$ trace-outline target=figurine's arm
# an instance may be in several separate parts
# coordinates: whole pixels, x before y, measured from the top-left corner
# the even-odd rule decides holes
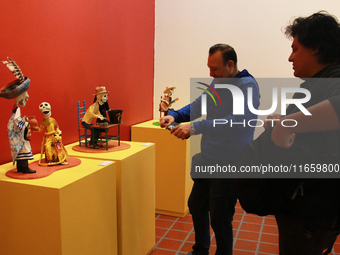
[[[61,134],[61,129],[60,131],[59,126],[57,122],[54,118],[52,118],[54,123],[54,128],[57,133]]]
[[[99,108],[99,104],[97,103],[96,102],[97,106],[96,104],[95,107],[94,106],[96,116],[95,117],[100,119],[101,120],[105,119],[105,118],[101,113]]]
[[[43,120],[38,131],[36,132],[40,132],[44,129],[45,125],[44,122],[46,121],[44,120]]]
[[[95,104],[97,103],[93,104],[89,107],[87,111],[88,113],[91,117],[92,118],[96,118],[97,116],[97,112],[98,114],[99,108],[96,112],[95,109]]]
[[[167,100],[161,99],[161,102],[163,102],[167,104],[168,106],[169,104],[169,102]]]
[[[24,118],[21,117],[21,112],[20,107],[17,107],[16,111],[13,118],[13,123],[14,121],[15,126],[19,127],[20,131],[24,126],[27,126],[28,122],[26,122]]]
[[[95,113],[95,117],[100,119],[101,120],[105,119],[104,118],[102,114],[100,113],[99,106]]]
[[[99,107],[98,106],[96,110],[96,104],[98,103],[95,103],[91,105],[87,110],[83,119],[83,121],[84,121],[88,124],[90,124],[93,118],[97,118],[104,119],[104,117],[100,114],[99,109]]]
[[[22,141],[24,141],[24,133],[25,129],[29,126],[29,123],[25,121],[25,117],[23,118],[21,118],[21,112],[20,107],[17,107],[17,108],[14,115],[13,119],[14,125],[18,127],[21,132],[22,136]]]
[[[62,132],[61,131],[59,128],[58,122],[54,119],[53,118],[54,125],[55,129],[54,127],[56,134],[57,132],[60,136]]]

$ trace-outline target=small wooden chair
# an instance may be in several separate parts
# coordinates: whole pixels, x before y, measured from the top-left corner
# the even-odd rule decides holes
[[[87,131],[88,129],[84,127],[81,123],[84,116],[86,112],[86,107],[85,100],[83,100],[83,106],[80,106],[80,102],[78,100],[78,127],[79,141],[79,145],[81,148],[81,144],[85,144],[86,148],[88,143],[87,137],[88,138],[92,137],[91,136],[91,134],[87,134]],[[85,142],[82,140],[83,138],[85,141]]]

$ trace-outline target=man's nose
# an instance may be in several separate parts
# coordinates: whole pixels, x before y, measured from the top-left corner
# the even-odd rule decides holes
[[[289,62],[292,62],[293,60],[293,54],[290,54],[289,58],[288,59]]]

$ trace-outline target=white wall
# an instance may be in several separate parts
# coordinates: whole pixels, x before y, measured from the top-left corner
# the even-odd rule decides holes
[[[154,118],[159,118],[158,106],[160,97],[166,86],[177,86],[173,97],[179,97],[179,101],[172,106],[176,109],[190,103],[190,78],[209,77],[209,72],[206,65],[209,47],[216,43],[227,43],[234,47],[238,55],[239,69],[245,68],[256,78],[274,78],[293,77],[292,66],[287,60],[291,50],[291,41],[287,39],[281,29],[288,25],[291,19],[298,16],[308,16],[317,11],[324,10],[340,18],[340,0],[287,0],[283,1],[273,0],[262,0],[252,1],[240,0],[236,1],[224,0],[156,0],[156,11],[155,60]],[[263,90],[269,89],[260,87],[261,94],[265,94]],[[262,103],[267,99],[262,97]]]

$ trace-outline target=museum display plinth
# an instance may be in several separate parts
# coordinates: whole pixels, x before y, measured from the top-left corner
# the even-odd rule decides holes
[[[159,121],[157,120],[151,120],[131,127],[131,140],[138,142],[151,142],[156,144],[156,213],[180,217],[184,217],[188,212],[187,200],[190,194],[193,182],[190,177],[190,138],[185,140],[181,140],[170,134],[169,130],[164,129],[152,124]]]
[[[11,255],[36,255],[40,254],[57,255],[73,255],[77,254],[88,255],[98,254],[113,255],[117,254],[117,238],[116,197],[112,195],[116,192],[115,182],[116,174],[116,167],[115,162],[105,166],[99,166],[102,160],[81,159],[81,164],[74,167],[56,171],[51,175],[41,179],[19,180],[6,177],[4,173],[16,167],[11,163],[0,165],[0,202],[1,206],[0,219],[0,254]],[[34,155],[35,160],[39,159],[40,155]]]
[[[118,228],[118,255],[142,255],[149,254],[152,250],[155,244],[155,145],[132,142],[121,141],[121,143],[125,143],[131,146],[129,149],[111,152],[95,153],[90,153],[75,151],[71,147],[78,146],[78,142],[65,146],[70,156],[81,158],[88,158],[106,160],[113,160],[116,162],[117,180],[117,206]]]

